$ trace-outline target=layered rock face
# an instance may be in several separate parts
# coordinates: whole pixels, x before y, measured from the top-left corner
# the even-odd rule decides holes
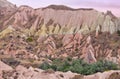
[[[16,6],[6,0],[0,0],[0,7],[2,8],[6,7],[7,8],[14,9],[15,7]]]
[[[74,9],[64,6],[50,5],[52,6],[50,6],[43,8],[34,9],[30,7],[26,6],[23,6],[19,7],[13,15],[3,23],[3,26],[7,26],[11,25],[18,29],[28,29],[36,32],[36,35],[56,34],[68,34],[79,33],[83,33],[85,34],[96,30],[97,32],[99,31],[104,32],[108,32],[113,33],[120,29],[120,24],[118,18],[116,17],[109,11],[106,13],[99,12],[93,9]]]
[[[19,31],[14,31],[2,38],[0,38],[0,54],[3,55],[11,56],[12,57],[22,59],[31,59],[40,60],[43,58],[62,58],[60,57],[67,58],[65,57],[79,58],[84,60],[89,63],[92,63],[98,61],[96,60],[104,59],[115,62],[116,63],[120,63],[120,36],[117,35],[119,34],[100,33],[98,37],[95,36],[95,32],[86,35],[78,34],[80,33],[73,34],[69,34],[53,35],[36,37],[32,36],[25,36],[24,33],[18,32]]]
[[[3,23],[11,17],[16,10],[18,8],[16,6],[6,0],[0,0],[0,30],[4,30],[2,29],[8,26],[3,26]]]

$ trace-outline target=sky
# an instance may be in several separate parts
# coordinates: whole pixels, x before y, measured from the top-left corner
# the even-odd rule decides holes
[[[93,8],[99,11],[106,12],[108,10],[112,11],[112,13],[119,17],[120,17],[120,0],[7,0],[11,2],[12,2],[12,3],[17,5],[18,6],[22,5],[26,5],[30,6],[34,8],[38,8],[47,6],[53,4],[60,5],[64,5],[74,8]]]

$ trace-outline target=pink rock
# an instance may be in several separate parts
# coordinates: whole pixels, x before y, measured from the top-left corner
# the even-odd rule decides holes
[[[7,65],[1,61],[0,62],[0,71],[9,71],[13,70],[13,68]]]
[[[93,63],[97,61],[94,55],[94,50],[92,46],[93,45],[89,45],[87,49],[86,50],[85,61],[89,63]]]

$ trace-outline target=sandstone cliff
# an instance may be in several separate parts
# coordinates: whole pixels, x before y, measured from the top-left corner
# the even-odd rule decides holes
[[[105,32],[110,32],[111,34],[117,31],[118,30],[120,30],[120,23],[118,18],[116,17],[109,11],[106,13],[99,12],[93,9],[73,9],[65,6],[59,5],[53,5],[43,8],[34,9],[28,6],[22,6],[18,8],[17,8],[16,12],[3,22],[4,23],[0,25],[4,26],[2,27],[12,25],[14,28],[23,30],[28,29],[31,33],[35,32],[35,35],[40,36],[38,35],[56,34],[66,34],[81,33],[85,34],[93,31],[100,32],[98,31]]]

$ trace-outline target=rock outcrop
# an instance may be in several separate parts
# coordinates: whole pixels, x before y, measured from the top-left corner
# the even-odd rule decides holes
[[[120,77],[120,71],[115,71],[111,70],[113,71],[109,71],[102,73],[97,73],[93,75],[85,76],[84,79],[119,79]]]
[[[10,9],[14,9],[16,6],[6,0],[0,0],[0,8],[5,8]]]
[[[22,59],[32,59],[39,60],[42,58],[58,58],[63,57],[63,58],[67,57],[78,58],[82,59],[89,63],[93,63],[97,61],[97,60],[104,59],[115,62],[116,63],[120,63],[120,36],[117,34],[102,33],[97,37],[95,36],[95,32],[85,35],[77,33],[75,34],[69,34],[53,35],[36,37],[32,36],[25,36],[25,34],[23,33],[17,32],[19,31],[13,30],[15,31],[11,33],[6,35],[2,38],[0,38],[0,54],[3,55],[11,56],[12,57]]]
[[[3,72],[10,71],[14,70],[13,69],[13,68],[7,65],[1,61],[0,62],[0,79],[4,79],[3,76]]]
[[[60,5],[50,5],[50,6],[42,8],[34,9],[28,6],[21,6],[18,8],[16,10],[13,15],[12,15],[7,19],[3,22],[2,26],[7,26],[11,25],[15,27],[14,28],[21,30],[23,30],[27,29],[31,32],[34,33],[35,31],[35,35],[39,36],[40,35],[57,34],[69,34],[78,33],[82,33],[84,34],[89,33],[93,31],[100,32],[110,32],[111,34],[115,32],[120,29],[120,26],[119,19],[116,17],[109,11],[106,13],[99,12],[93,9],[76,9],[70,8],[66,6]]]
[[[13,68],[5,64],[1,61],[0,62],[0,72],[3,71],[9,71],[13,70]]]
[[[6,28],[8,26],[3,26],[3,23],[7,20],[14,14],[17,9],[16,5],[14,5],[6,0],[0,0],[0,31]]]

